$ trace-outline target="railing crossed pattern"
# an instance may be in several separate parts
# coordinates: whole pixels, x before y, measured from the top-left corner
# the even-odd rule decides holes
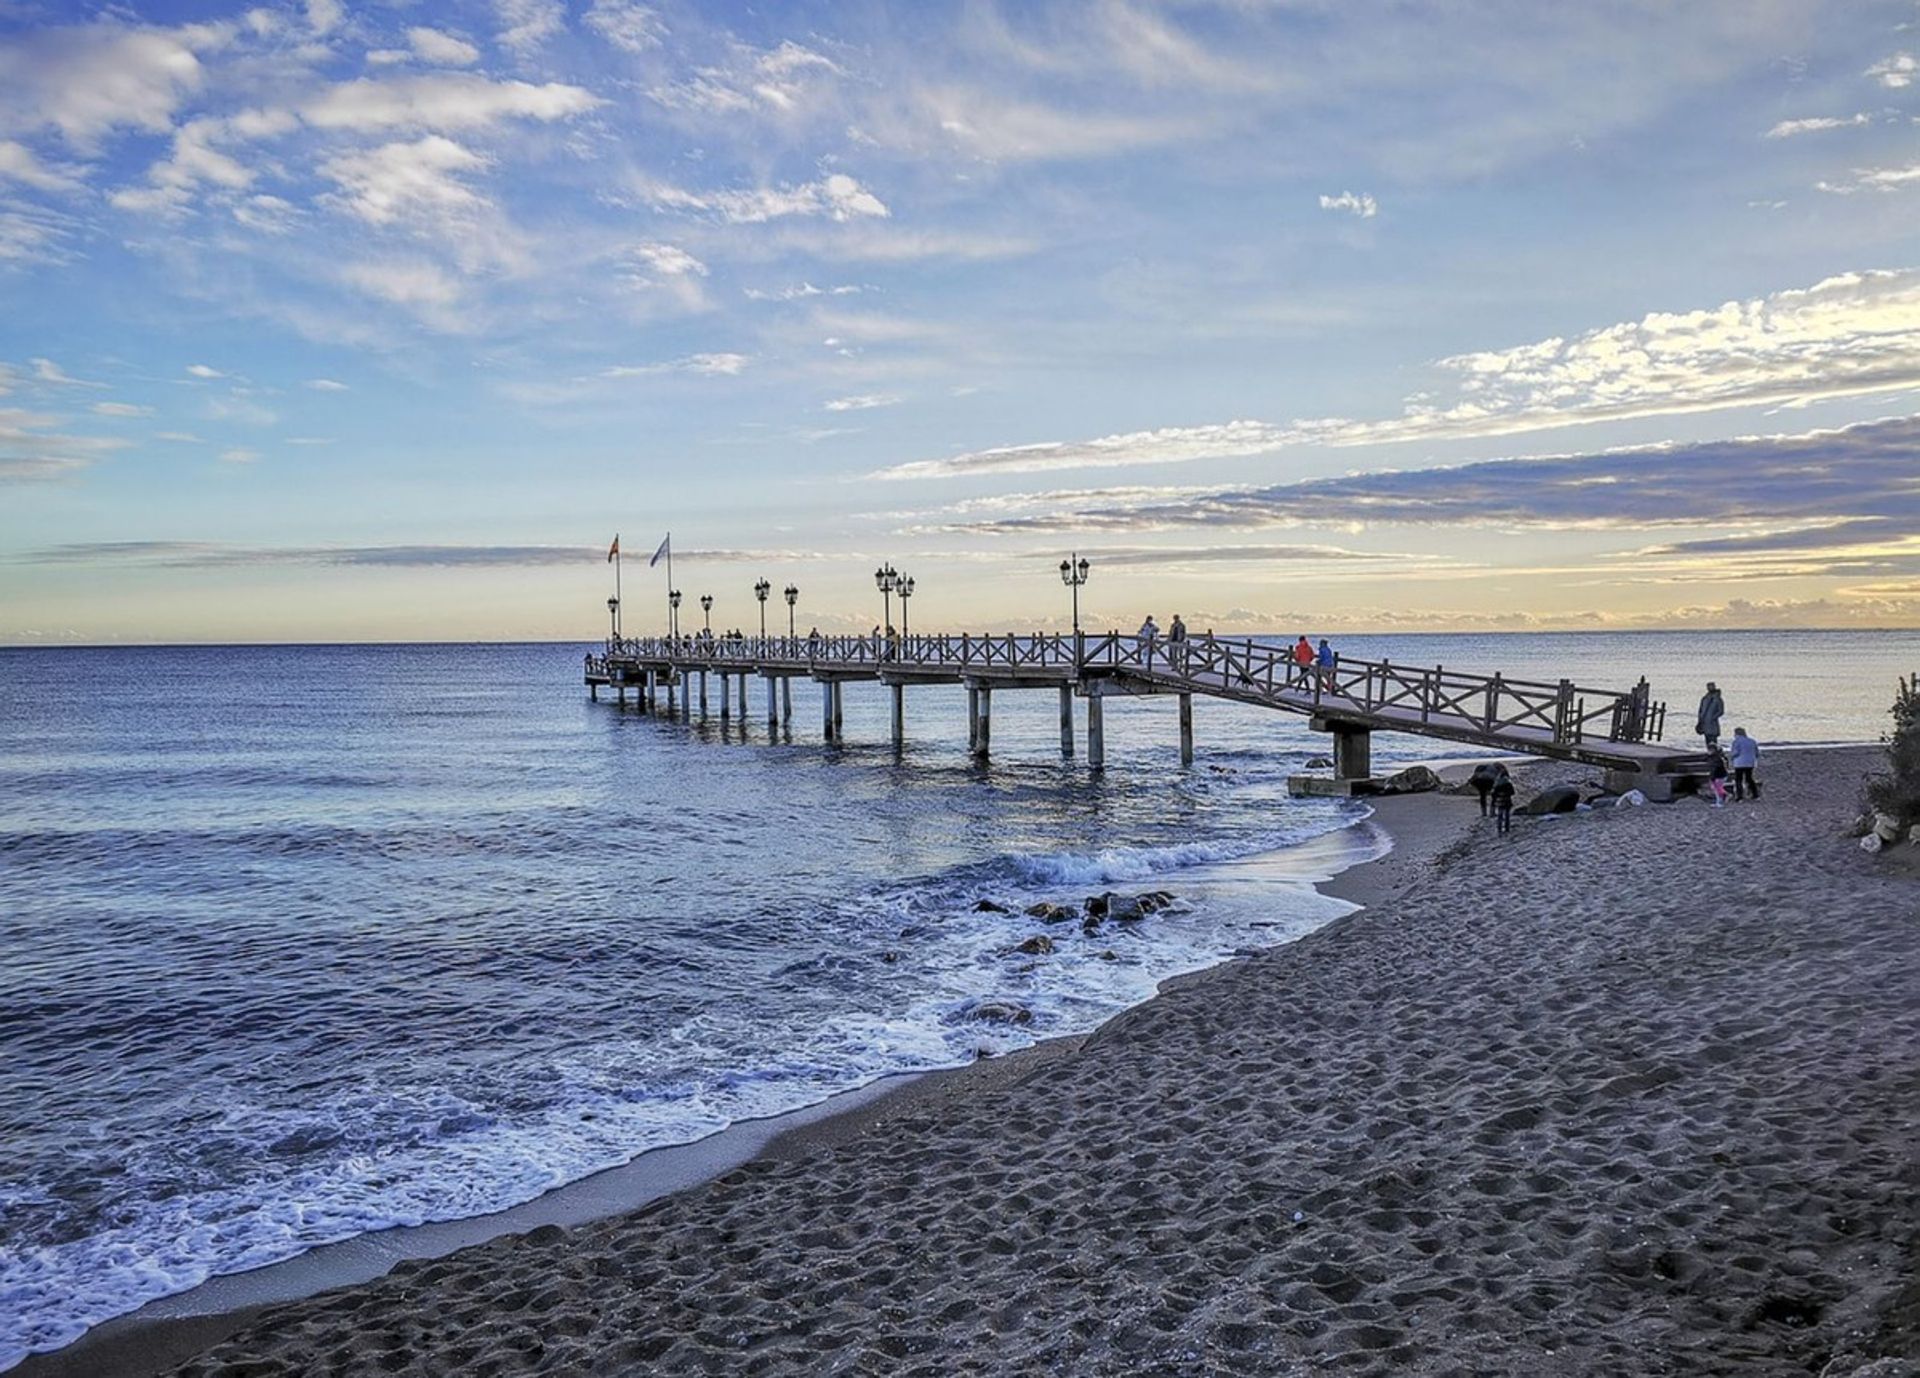
[[[903,637],[848,636],[609,639],[605,655],[587,657],[587,674],[611,678],[617,662],[663,664],[679,668],[736,670],[783,669],[799,673],[839,670],[918,670],[959,675],[1035,671],[1062,680],[1109,675],[1134,676],[1160,688],[1240,699],[1294,710],[1366,715],[1387,727],[1442,723],[1487,734],[1543,732],[1556,744],[1580,743],[1592,735],[1617,744],[1661,740],[1666,706],[1653,700],[1644,677],[1628,692],[1594,689],[1564,679],[1555,683],[1466,674],[1439,667],[1417,669],[1337,655],[1330,666],[1296,663],[1289,648],[1206,635],[1181,641],[1109,632],[1094,634],[914,634]]]

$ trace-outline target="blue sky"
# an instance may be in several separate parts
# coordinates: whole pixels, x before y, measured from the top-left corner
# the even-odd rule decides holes
[[[671,527],[683,589],[716,594],[720,621],[751,627],[753,580],[800,583],[804,624],[863,629],[879,615],[870,570],[883,559],[916,573],[918,626],[1058,625],[1067,610],[1052,567],[1069,548],[1092,556],[1091,617],[1130,624],[1147,610],[1221,628],[1920,625],[1920,507],[1910,415],[1920,408],[1920,8],[1911,3],[1222,3],[643,5],[626,0],[90,6],[0,2],[0,641],[579,637],[603,628],[609,538],[642,555]],[[645,629],[665,584],[628,563],[629,630]]]

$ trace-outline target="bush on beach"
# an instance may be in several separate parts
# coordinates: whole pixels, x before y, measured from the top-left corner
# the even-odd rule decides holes
[[[1868,799],[1873,809],[1893,816],[1904,825],[1920,821],[1920,672],[1911,678],[1903,677],[1891,711],[1895,727],[1885,740],[1888,772],[1870,777],[1867,787]]]

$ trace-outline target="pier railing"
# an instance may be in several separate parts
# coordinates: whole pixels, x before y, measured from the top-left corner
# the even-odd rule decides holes
[[[1127,677],[1151,689],[1200,693],[1332,716],[1362,716],[1382,727],[1418,731],[1423,726],[1517,738],[1540,737],[1562,746],[1594,740],[1616,743],[1658,742],[1664,732],[1665,704],[1653,700],[1645,678],[1626,691],[1581,686],[1571,680],[1544,682],[1336,656],[1329,666],[1296,663],[1290,647],[1204,635],[1182,641],[1109,633],[912,634],[903,637],[849,636],[610,638],[604,656],[588,656],[587,673],[619,682],[624,666],[771,673],[886,672],[997,678],[1029,676],[1069,684],[1100,677]]]

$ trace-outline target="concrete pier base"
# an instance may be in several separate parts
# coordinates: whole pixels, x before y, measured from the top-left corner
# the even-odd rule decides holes
[[[891,712],[891,739],[896,748],[903,747],[905,742],[904,684],[895,683],[890,686]]]
[[[1088,760],[1090,767],[1096,770],[1105,769],[1103,696],[1092,694],[1087,699],[1087,740]]]
[[[730,719],[731,715],[730,696],[731,691],[730,682],[731,676],[723,672],[720,676],[720,717],[724,723]]]
[[[821,685],[822,693],[822,717],[823,739],[830,742],[835,739],[835,720],[834,716],[835,684],[824,681]]]
[[[842,740],[844,732],[844,705],[843,684],[836,680],[831,687],[833,736],[836,741]]]
[[[1183,766],[1191,766],[1194,759],[1194,742],[1192,694],[1182,692],[1178,697],[1179,737],[1180,759]]]
[[[990,756],[992,690],[983,684],[976,690],[977,713],[973,738],[973,754],[976,759],[985,760]]]
[[[708,673],[702,669],[699,673],[699,708],[700,714],[703,719],[708,715]]]
[[[979,690],[970,684],[967,688],[967,705],[968,749],[970,754],[976,750],[978,738],[979,710]]]
[[[1059,689],[1059,711],[1060,747],[1063,758],[1072,758],[1074,754],[1074,735],[1072,710],[1073,698],[1071,686],[1062,684]]]
[[[792,707],[791,676],[786,676],[781,678],[781,718],[786,724],[791,724],[793,711]]]
[[[1309,720],[1312,730],[1328,732],[1333,736],[1334,779],[1339,780],[1363,780],[1371,778],[1370,728],[1349,722],[1315,716]]]

